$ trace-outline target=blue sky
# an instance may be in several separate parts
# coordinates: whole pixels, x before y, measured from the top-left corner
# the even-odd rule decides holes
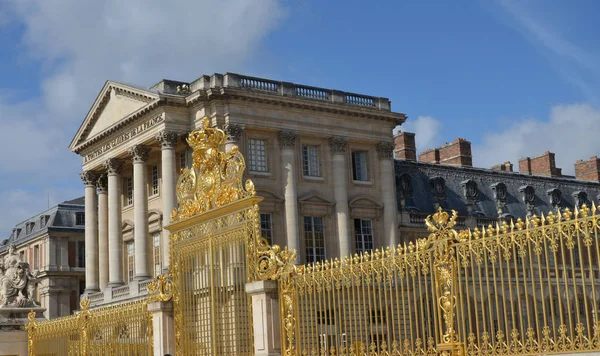
[[[150,86],[162,78],[192,80],[203,74],[229,71],[391,98],[394,110],[409,115],[404,130],[416,132],[419,151],[461,137],[472,140],[475,165],[485,167],[550,150],[557,154],[557,164],[571,174],[574,160],[600,154],[600,29],[597,21],[600,5],[598,1],[382,1],[378,2],[262,0],[184,1],[132,0],[123,5],[119,0],[84,2],[73,0],[9,0],[0,4],[0,153],[0,235],[8,236],[13,225],[53,204],[84,194],[79,178],[80,160],[66,148],[106,79]]]

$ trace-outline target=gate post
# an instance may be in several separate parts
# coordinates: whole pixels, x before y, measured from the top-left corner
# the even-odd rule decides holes
[[[162,356],[166,354],[175,354],[175,338],[173,312],[173,305],[172,301],[156,301],[148,303],[148,310],[152,315],[153,346],[154,356]]]
[[[251,298],[253,318],[254,338],[254,347],[255,355],[260,356],[273,356],[281,354],[280,310],[278,296],[278,282],[271,280],[257,281],[247,283],[245,288],[247,293]]]

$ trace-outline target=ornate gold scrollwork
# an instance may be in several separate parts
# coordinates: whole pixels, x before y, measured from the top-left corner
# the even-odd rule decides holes
[[[87,355],[88,353],[89,338],[88,331],[88,326],[91,320],[92,315],[89,310],[88,311],[91,301],[87,298],[85,298],[80,301],[80,306],[81,310],[79,314],[77,314],[77,324],[80,331],[81,338],[80,341],[80,349],[82,355]]]
[[[173,209],[171,216],[171,222],[176,222],[211,210],[240,199],[255,195],[255,188],[251,180],[246,180],[245,184],[242,184],[245,165],[244,158],[235,145],[229,152],[222,151],[222,147],[226,142],[227,137],[224,131],[217,128],[210,128],[208,118],[203,118],[202,123],[202,128],[189,134],[187,141],[193,151],[193,163],[192,168],[184,168],[177,184],[176,191],[179,206]]]
[[[157,301],[166,302],[171,300],[173,296],[173,288],[172,281],[169,274],[161,274],[154,280],[149,284],[147,288],[150,295],[150,301]]]
[[[36,312],[32,310],[28,313],[28,323],[25,327],[28,333],[28,356],[34,356],[35,354],[35,333],[37,328],[36,319]]]
[[[454,243],[469,240],[469,233],[458,233],[454,228],[458,215],[456,211],[452,211],[452,216],[446,212],[443,212],[441,206],[433,216],[428,216],[425,220],[426,225],[431,233],[425,241],[420,243],[419,248],[424,248],[433,247],[434,264],[439,294],[438,299],[438,306],[442,312],[444,327],[441,342],[438,346],[438,351],[442,354],[454,355],[462,354],[462,346],[459,342],[454,326],[455,322],[455,308],[456,306],[455,283],[457,271]]]

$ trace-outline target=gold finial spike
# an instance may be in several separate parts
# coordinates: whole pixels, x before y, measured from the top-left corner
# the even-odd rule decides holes
[[[81,311],[87,311],[91,303],[91,301],[86,297],[85,297],[80,301],[80,305]]]
[[[592,210],[592,215],[596,215],[596,205],[594,201],[592,201],[592,207],[591,212]]]

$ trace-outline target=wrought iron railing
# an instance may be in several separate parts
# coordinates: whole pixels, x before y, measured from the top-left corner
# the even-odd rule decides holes
[[[551,354],[600,351],[600,280],[597,269],[600,265],[599,211],[594,204],[591,209],[585,206],[573,212],[569,210],[483,228],[470,230],[455,230],[459,223],[457,214],[440,211],[425,220],[430,232],[429,237],[410,244],[378,250],[348,258],[303,266],[294,266],[295,252],[266,244],[258,250],[259,260],[263,261],[261,277],[279,280],[284,355],[372,356],[403,355],[463,354],[475,356]]]
[[[42,322],[35,322],[35,313],[30,313],[28,328],[29,355],[101,355],[152,355],[153,343],[152,316],[147,307],[148,299],[96,309],[88,309],[90,304],[88,298],[81,301],[81,311],[75,315]]]

